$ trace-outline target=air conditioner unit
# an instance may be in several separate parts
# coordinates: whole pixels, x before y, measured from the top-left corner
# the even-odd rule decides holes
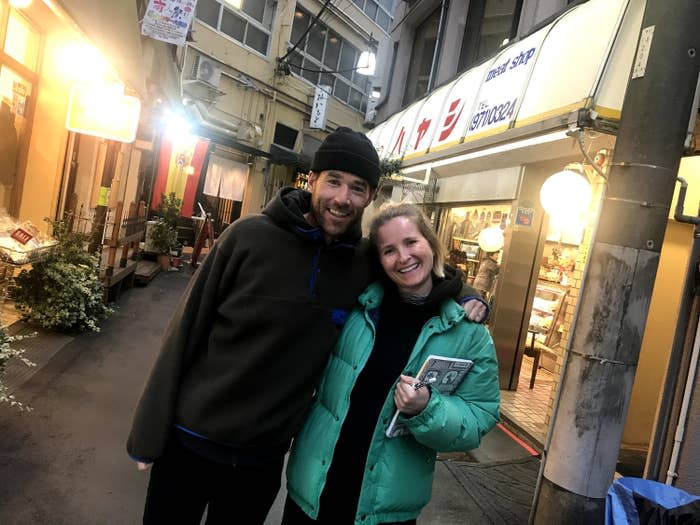
[[[206,83],[214,87],[218,87],[220,82],[221,74],[221,68],[215,61],[202,55],[196,55],[194,61],[192,73],[192,78]]]

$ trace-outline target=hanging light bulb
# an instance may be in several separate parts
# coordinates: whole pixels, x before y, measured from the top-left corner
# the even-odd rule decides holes
[[[480,233],[477,240],[480,248],[486,252],[496,252],[501,250],[504,245],[504,235],[500,227],[491,227],[483,229]]]
[[[543,207],[550,216],[565,218],[578,218],[588,209],[592,196],[592,188],[586,177],[574,168],[568,165],[564,170],[554,174],[545,181],[540,192],[540,200]]]

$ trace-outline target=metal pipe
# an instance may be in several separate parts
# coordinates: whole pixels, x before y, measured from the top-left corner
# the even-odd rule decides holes
[[[427,87],[427,93],[430,93],[435,84],[439,62],[441,49],[444,38],[445,27],[446,23],[447,13],[449,6],[449,0],[442,0],[441,7],[441,11],[438,28],[438,32],[434,51],[430,74]]]
[[[670,429],[672,421],[676,419],[678,409],[677,400],[680,393],[679,375],[681,374],[684,360],[688,350],[690,337],[689,328],[700,319],[700,300],[697,277],[700,258],[700,217],[683,215],[683,211],[687,189],[687,182],[681,177],[676,178],[681,184],[675,210],[674,218],[680,222],[695,224],[693,239],[680,302],[673,342],[668,360],[664,383],[662,387],[645,464],[644,478],[658,480],[663,480],[665,464],[669,459],[668,449],[665,445],[670,439]]]
[[[238,127],[226,121],[213,116],[210,113],[204,104],[198,101],[194,101],[186,107],[191,109],[190,112],[197,122],[201,126],[234,138],[237,138]]]
[[[698,323],[695,336],[692,356],[684,390],[678,424],[676,430],[672,452],[666,479],[666,484],[672,485],[677,475],[676,469],[678,462],[681,445],[684,437],[690,400],[694,385],[700,351],[700,323]]]

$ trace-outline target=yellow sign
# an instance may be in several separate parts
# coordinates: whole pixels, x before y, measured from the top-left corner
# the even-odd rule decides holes
[[[135,140],[140,114],[141,104],[138,98],[124,95],[120,87],[92,86],[76,84],[71,89],[66,120],[66,128],[72,131],[127,143],[131,143]]]

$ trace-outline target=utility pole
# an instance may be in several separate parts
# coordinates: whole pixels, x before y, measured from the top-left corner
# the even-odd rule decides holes
[[[619,131],[597,232],[591,248],[561,384],[561,396],[555,412],[550,444],[539,491],[536,496],[532,517],[535,524],[567,523],[603,523],[606,491],[612,482],[642,340],[649,304],[700,68],[700,0],[647,0],[639,45],[624,100]]]

